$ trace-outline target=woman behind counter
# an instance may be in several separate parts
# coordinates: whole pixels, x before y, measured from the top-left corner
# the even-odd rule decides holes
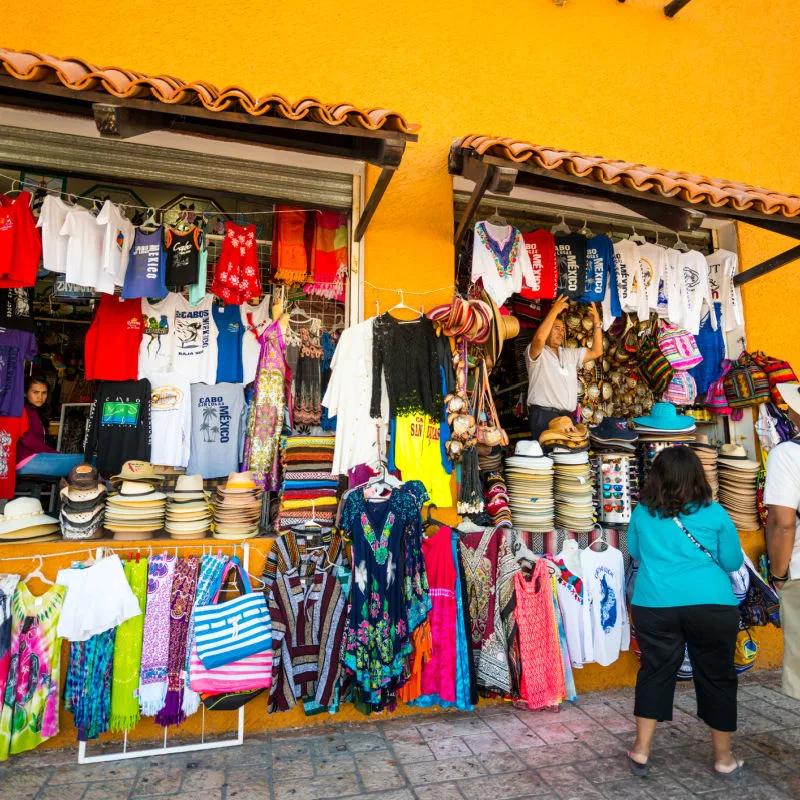
[[[641,664],[637,678],[634,711],[637,726],[636,741],[628,756],[633,773],[644,778],[657,722],[671,720],[677,673],[687,647],[693,670],[698,716],[709,726],[714,752],[714,769],[718,775],[728,777],[739,774],[744,764],[731,754],[731,739],[737,723],[737,676],[733,662],[740,617],[737,602],[727,573],[736,571],[743,565],[743,554],[736,529],[723,506],[711,501],[711,491],[699,459],[689,447],[677,446],[662,451],[654,461],[628,527],[628,546],[631,557],[640,562],[631,605],[631,618],[641,652]]]

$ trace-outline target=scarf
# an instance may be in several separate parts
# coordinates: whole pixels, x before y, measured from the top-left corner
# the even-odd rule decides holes
[[[348,240],[346,215],[336,212],[318,212],[316,214],[316,224],[312,254],[313,270],[313,283],[304,284],[303,290],[306,294],[315,295],[340,301],[344,301],[344,284],[348,268]]]
[[[64,708],[73,713],[78,741],[86,741],[97,737],[108,730],[111,709],[112,667],[114,654],[116,629],[111,628],[84,641],[70,642],[69,663],[65,687]]]
[[[308,250],[306,241],[307,229],[311,230],[315,220],[314,212],[288,206],[276,206],[273,224],[272,264],[274,268],[274,280],[278,283],[288,284],[305,282],[309,276]]]
[[[141,714],[145,716],[154,716],[163,708],[167,687],[167,667],[169,651],[169,620],[171,589],[177,557],[164,554],[149,558],[146,613],[144,621],[139,696]]]
[[[15,574],[0,574],[0,700],[3,697],[10,665],[11,655],[10,651],[12,627],[12,599],[20,576]]]
[[[195,639],[194,617],[197,607],[210,604],[219,584],[224,569],[229,559],[225,554],[207,556],[202,559],[189,626],[186,651],[186,658],[184,670],[184,685],[182,709],[185,718],[197,712],[200,704],[200,694],[190,689],[190,661]]]
[[[197,584],[199,560],[196,555],[179,561],[175,569],[170,602],[169,649],[167,672],[167,690],[163,707],[156,716],[156,723],[165,727],[182,723],[185,719],[182,709],[184,679],[183,672],[185,665],[190,620]]]
[[[148,563],[146,559],[126,562],[124,566],[125,576],[139,604],[141,614],[122,623],[117,630],[113,663],[113,679],[111,689],[111,716],[109,722],[109,731],[125,731],[134,728],[140,717],[138,693],[142,650],[142,644],[148,583]]]

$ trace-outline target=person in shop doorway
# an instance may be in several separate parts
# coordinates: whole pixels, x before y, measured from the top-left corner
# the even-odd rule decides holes
[[[17,443],[17,462],[16,469],[17,475],[29,475],[65,477],[73,467],[84,461],[83,454],[61,454],[45,442],[47,400],[49,389],[45,380],[35,376],[27,376],[24,386],[25,397],[24,412],[29,427]]]
[[[731,754],[731,737],[737,726],[737,677],[734,660],[740,617],[737,600],[728,573],[741,569],[744,557],[736,528],[724,508],[712,500],[712,491],[697,455],[689,447],[669,447],[655,458],[629,523],[627,541],[630,556],[639,563],[631,605],[632,626],[641,652],[641,664],[637,677],[634,707],[637,739],[628,755],[632,774],[646,778],[653,740],[658,721],[672,721],[675,685],[686,648],[692,665],[698,717],[709,726],[714,754],[714,771],[725,778],[740,773],[744,763]]]
[[[764,501],[768,510],[766,541],[770,567],[770,577],[780,596],[780,617],[784,640],[782,682],[782,691],[789,696],[800,700],[800,436],[777,445],[770,451],[767,462]],[[800,430],[800,384],[783,383],[777,387],[788,407],[788,414],[793,424]]]
[[[587,361],[601,357],[603,352],[602,327],[595,303],[589,305],[589,314],[594,326],[591,348],[566,348],[566,324],[560,316],[568,306],[568,298],[562,295],[557,298],[536,332],[527,351],[527,366],[529,383],[527,403],[529,427],[532,438],[537,440],[554,418],[564,416],[570,417],[576,408],[578,399],[578,370]]]

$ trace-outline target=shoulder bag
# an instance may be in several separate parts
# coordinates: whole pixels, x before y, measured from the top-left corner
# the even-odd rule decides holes
[[[756,364],[751,355],[744,350],[723,380],[724,389],[728,404],[732,408],[741,408],[760,404],[769,401],[771,397],[770,384],[766,374],[762,368]]]
[[[667,389],[674,375],[674,369],[659,348],[652,333],[647,333],[642,336],[639,346],[637,359],[639,371],[653,394],[657,397],[661,397]]]
[[[480,366],[475,388],[475,400],[476,404],[475,419],[477,427],[476,436],[479,454],[488,455],[494,447],[507,445],[509,440],[505,431],[500,425],[494,402],[492,397],[484,362]]]

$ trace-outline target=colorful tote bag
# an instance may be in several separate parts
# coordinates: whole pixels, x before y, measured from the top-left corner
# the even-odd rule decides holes
[[[781,383],[796,383],[798,379],[789,363],[785,361],[767,356],[763,352],[757,351],[752,356],[754,363],[761,367],[764,371],[767,377],[769,384],[773,402],[780,404],[783,400],[776,386]]]
[[[653,337],[647,334],[642,337],[638,351],[638,360],[639,370],[654,395],[661,396],[667,389],[674,374],[674,369],[659,348]]]
[[[723,384],[728,404],[731,408],[742,408],[768,402],[771,398],[770,384],[766,374],[762,368],[756,364],[751,355],[744,350],[723,380]]]
[[[663,401],[672,403],[677,406],[682,406],[691,405],[695,403],[697,396],[697,391],[696,384],[693,377],[686,371],[676,369],[670,382],[665,392],[662,397]]]
[[[657,341],[659,348],[675,370],[688,370],[703,362],[703,357],[696,343],[695,337],[688,331],[678,326],[668,322],[662,321],[659,326]]]

